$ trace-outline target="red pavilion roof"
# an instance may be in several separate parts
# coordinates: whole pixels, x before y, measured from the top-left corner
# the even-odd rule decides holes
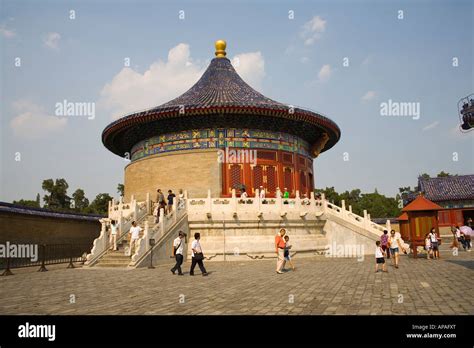
[[[418,197],[409,204],[402,209],[403,212],[414,211],[424,211],[436,210],[440,210],[444,209],[440,206],[427,199],[422,195],[419,195]]]

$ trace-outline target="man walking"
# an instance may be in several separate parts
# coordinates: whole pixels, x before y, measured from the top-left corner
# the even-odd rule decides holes
[[[286,244],[284,238],[286,231],[284,228],[281,228],[278,235],[275,238],[275,248],[277,256],[277,262],[276,273],[278,274],[282,274],[282,268],[283,270],[285,264],[284,251]]]
[[[134,248],[136,249],[137,244],[138,240],[140,237],[141,227],[137,226],[136,222],[134,220],[132,223],[132,227],[131,227],[129,232],[130,236],[130,255],[133,255],[134,253]]]
[[[181,266],[183,262],[183,253],[185,241],[185,236],[184,232],[180,231],[179,232],[178,237],[174,240],[173,245],[173,255],[171,255],[175,258],[176,262],[175,266],[171,269],[171,271],[174,275],[177,269],[179,275],[183,275],[182,271]]]

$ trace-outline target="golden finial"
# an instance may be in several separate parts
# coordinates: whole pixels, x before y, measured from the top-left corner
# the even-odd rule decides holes
[[[225,52],[226,46],[226,41],[224,40],[217,40],[215,43],[215,49],[216,47],[215,56],[218,58],[222,58],[226,56],[226,50]]]

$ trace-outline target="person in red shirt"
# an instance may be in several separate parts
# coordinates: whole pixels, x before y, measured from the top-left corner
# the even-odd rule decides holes
[[[286,262],[284,256],[284,251],[286,244],[284,238],[286,231],[284,228],[281,228],[278,235],[275,238],[275,248],[277,256],[277,262],[276,273],[279,274],[283,274],[282,269],[283,269]]]

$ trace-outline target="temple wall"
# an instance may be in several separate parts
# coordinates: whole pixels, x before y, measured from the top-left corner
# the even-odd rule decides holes
[[[89,245],[84,251],[89,251],[95,238],[99,236],[101,226],[99,221],[84,221],[51,217],[44,217],[20,214],[12,212],[2,212],[0,215],[0,225],[5,227],[0,232],[0,244],[4,244],[7,240],[12,243],[27,244],[78,244]]]
[[[177,196],[179,189],[187,190],[190,197],[207,197],[207,189],[211,189],[212,197],[219,197],[221,193],[221,174],[220,165],[217,160],[217,153],[215,149],[210,149],[206,150],[200,150],[182,151],[151,156],[130,163],[125,169],[125,195],[124,200],[129,201],[132,193],[137,201],[142,201],[146,200],[146,195],[148,191],[152,200],[156,201],[156,192],[157,188],[161,188],[166,197],[168,188],[171,189]]]

